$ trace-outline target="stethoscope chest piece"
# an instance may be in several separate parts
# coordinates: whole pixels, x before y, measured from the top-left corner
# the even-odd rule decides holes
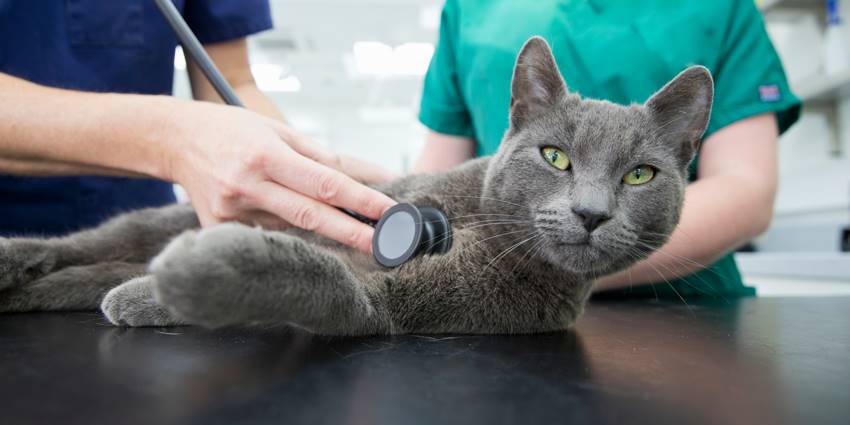
[[[420,254],[444,254],[450,249],[452,242],[451,228],[448,219],[444,213],[438,209],[427,207],[419,207],[406,203],[401,203],[394,206],[385,212],[376,226],[372,242],[373,254],[380,265],[387,267],[395,267]]]

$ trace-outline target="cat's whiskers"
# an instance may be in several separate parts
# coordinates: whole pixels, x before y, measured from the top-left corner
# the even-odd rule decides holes
[[[697,291],[708,296],[718,297],[728,304],[729,300],[718,291],[713,285],[700,275],[691,273],[688,277],[695,277],[702,283],[705,288],[703,288],[691,282],[684,278],[678,280]],[[671,274],[678,274],[676,269],[671,266],[660,263],[658,265],[664,268]],[[711,289],[711,292],[707,291]]]
[[[663,279],[665,282],[683,303],[687,307],[691,314],[695,317],[695,314],[693,310],[684,298],[670,281],[651,263],[647,262],[648,265],[657,273],[659,277]]]
[[[511,271],[511,275],[519,269],[520,272],[526,265],[530,264],[535,255],[537,250],[546,242],[546,238],[541,238],[525,251],[526,252],[520,259]]]
[[[662,248],[656,248],[642,241],[638,240],[634,242],[637,246],[645,249],[649,252],[657,252],[666,255],[671,258],[681,261],[683,263],[692,265],[698,267],[702,269],[706,269],[709,267],[706,265],[698,262],[692,259],[674,254],[668,252]]]
[[[496,256],[484,267],[476,278],[476,280],[480,279],[481,275],[486,272],[489,267],[494,264],[514,250],[526,243],[530,241],[543,236],[544,235],[542,232],[535,230],[532,235],[512,245],[504,250]]]
[[[623,246],[624,252],[628,258],[632,259],[635,263],[639,262],[642,258],[642,256],[633,252],[628,246]],[[634,288],[634,282],[630,266],[627,270],[629,277],[629,289]],[[653,292],[655,296],[656,302],[660,299],[657,291],[654,285],[649,285]]]
[[[476,241],[470,245],[464,247],[458,252],[463,252],[476,246],[479,244],[492,239],[522,232],[528,232],[528,229],[522,229],[518,230],[512,231],[498,234]]]
[[[463,227],[454,231],[450,230],[447,231],[435,236],[435,243],[439,243],[450,237],[454,232],[458,232],[464,230],[486,227],[490,226],[505,225],[514,225],[527,224],[531,222],[527,220],[492,220],[490,221],[484,221],[478,222],[471,226]]]
[[[723,278],[723,276],[718,273],[707,265],[703,264],[692,259],[687,257],[681,256],[671,253],[667,251],[662,248],[654,248],[644,242],[638,240],[634,243],[651,252],[658,252],[680,262],[680,264],[689,264],[697,267],[701,270],[705,270],[713,274],[718,277]]]
[[[477,214],[474,214],[458,216],[450,217],[448,221],[453,221],[472,217],[491,216],[495,216],[512,218],[523,219],[523,217],[515,214],[488,213],[481,213]]]
[[[448,219],[450,222],[463,219],[468,219],[474,217],[491,216],[494,220],[497,217],[503,217],[499,219],[513,219],[511,218],[520,219],[525,219],[520,215],[511,214],[485,213],[478,214],[473,214],[465,215],[450,217]],[[424,223],[435,223],[442,222],[442,220],[425,220]]]
[[[510,219],[492,219],[490,220],[482,220],[470,223],[464,226],[460,224],[456,225],[461,229],[470,229],[481,226],[485,225],[494,224],[530,224],[534,222],[530,220]]]
[[[670,288],[688,309],[691,313],[691,315],[696,315],[691,307],[682,295],[676,288],[670,280],[665,277],[663,273],[654,265],[650,262],[644,263],[654,270],[658,277],[662,279]],[[639,257],[648,253],[635,248],[633,252]],[[700,289],[694,288],[698,290]]]
[[[642,250],[636,246],[621,245],[626,255],[637,262],[646,257],[652,251]],[[684,304],[686,305],[693,315],[692,310],[684,298],[679,292],[657,267],[650,262],[646,262],[647,265],[654,270],[658,277],[664,281]],[[656,296],[657,298],[657,291]]]
[[[677,227],[675,232],[685,237],[691,242],[695,242],[698,240],[690,234],[681,227]],[[646,231],[642,231],[641,234],[657,237],[661,240],[666,240],[669,236],[668,234]]]
[[[681,270],[675,269],[676,265],[669,265],[662,263],[658,263],[657,265],[663,268],[670,274],[673,275],[681,274]],[[706,291],[698,286],[691,283],[686,280],[682,280],[682,282],[701,293],[708,295],[716,295]],[[649,250],[642,250],[637,247],[634,247],[635,252],[637,252],[638,256],[642,256],[646,257],[648,254],[652,254],[655,251]],[[709,283],[699,276],[695,276],[703,282],[707,288],[713,289]],[[681,261],[677,266],[682,267]],[[671,259],[676,260],[675,257]]]
[[[718,273],[707,266],[689,258],[670,253],[662,248],[651,245],[639,238],[635,238],[632,242],[632,246],[625,245],[621,243],[620,246],[627,249],[633,248],[638,250],[638,257],[646,257],[656,252],[666,256],[670,259],[678,263],[678,266],[688,268],[687,264],[697,267],[702,270],[707,270],[717,276],[722,277]],[[715,293],[710,293],[686,280],[683,280],[686,284],[698,291],[708,295],[719,296],[725,300],[716,290],[713,286],[702,277],[698,275],[693,275],[698,279],[708,288],[712,289]],[[666,238],[668,235],[662,233],[643,231],[642,235],[656,236],[660,239]],[[665,268],[669,273],[676,274],[676,270],[671,266],[663,264],[658,264]],[[620,235],[620,239],[633,239],[626,237],[628,233],[635,234],[633,230],[628,230],[627,234]]]

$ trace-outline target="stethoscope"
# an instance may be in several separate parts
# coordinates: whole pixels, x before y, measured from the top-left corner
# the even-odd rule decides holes
[[[396,267],[416,256],[424,254],[445,254],[452,246],[452,231],[447,215],[438,209],[429,207],[420,207],[407,203],[400,203],[387,210],[377,223],[352,211],[342,208],[338,208],[350,216],[375,228],[372,244],[373,255],[378,263],[386,267]],[[195,61],[226,104],[241,107],[245,107],[214,64],[171,0],[153,0],[179,39],[185,52]]]

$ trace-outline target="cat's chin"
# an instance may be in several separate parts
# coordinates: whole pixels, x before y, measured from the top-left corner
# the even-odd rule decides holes
[[[561,243],[553,244],[553,248],[546,252],[549,261],[565,271],[578,276],[589,277],[593,277],[613,273],[617,268],[617,262],[601,248],[589,242],[583,243]]]

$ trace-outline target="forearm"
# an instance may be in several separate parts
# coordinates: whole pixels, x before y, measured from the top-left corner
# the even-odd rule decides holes
[[[26,176],[61,176],[84,175],[92,175],[118,177],[146,177],[145,175],[134,173],[129,171],[96,166],[45,160],[28,160],[0,158],[0,172],[11,175]]]
[[[758,190],[746,178],[734,175],[721,175],[697,181],[687,188],[684,206],[679,224],[667,243],[649,257],[625,271],[598,279],[594,289],[597,291],[670,280],[691,274],[716,260],[726,253],[763,232],[770,221],[773,199],[769,191]]]
[[[176,100],[167,97],[117,94],[87,93],[44,87],[0,73],[0,92],[5,100],[0,105],[0,156],[0,171],[29,174],[66,174],[79,171],[109,170],[107,174],[145,175],[160,178],[168,178],[167,158],[163,157],[166,134],[170,130],[168,113]]]
[[[438,172],[452,168],[474,157],[475,153],[475,141],[470,138],[443,134],[432,131],[428,131],[426,138],[425,145],[416,162],[411,173],[417,174]]]
[[[273,101],[265,94],[261,92],[255,84],[253,82],[239,86],[236,86],[234,90],[248,109],[260,114],[282,122],[286,122],[284,115]]]

